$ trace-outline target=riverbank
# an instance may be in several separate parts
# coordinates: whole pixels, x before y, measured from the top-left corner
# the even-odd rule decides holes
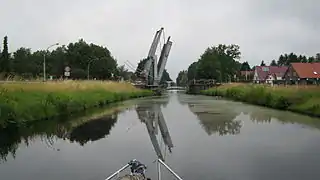
[[[113,103],[129,99],[154,95],[151,91],[138,89],[127,83],[91,81],[64,81],[62,82],[50,82],[42,83],[44,82],[32,83],[6,83],[0,85],[0,127],[4,128],[10,123],[20,123],[43,119],[47,119],[62,115],[68,115],[82,111],[94,107],[99,107]]]
[[[320,117],[320,88],[315,86],[289,86],[285,87],[281,86],[277,87],[278,86],[273,87],[260,85],[251,85],[237,84],[235,85],[225,85],[207,90],[201,91],[201,94],[205,95],[214,96],[221,96],[233,100],[245,102],[251,104],[269,107],[274,109],[287,110],[291,111],[312,116]]]

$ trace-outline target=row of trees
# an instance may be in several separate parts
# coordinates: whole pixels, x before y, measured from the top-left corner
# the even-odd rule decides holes
[[[184,85],[188,80],[197,79],[214,79],[225,82],[226,81],[234,80],[234,75],[239,71],[241,67],[241,63],[239,61],[241,53],[239,45],[232,44],[230,45],[220,44],[217,46],[207,48],[198,61],[194,62],[189,66],[187,71],[181,71],[176,79],[177,85]]]
[[[253,78],[253,73],[245,74],[241,74],[240,71],[253,71],[255,68],[255,66],[251,67],[249,63],[246,61],[242,63],[239,62],[240,56],[241,54],[239,50],[241,48],[237,45],[232,44],[230,45],[224,45],[220,44],[219,46],[213,47],[208,48],[200,57],[198,61],[194,62],[189,66],[187,70],[180,71],[176,79],[177,85],[181,86],[185,86],[189,80],[196,79],[215,79],[219,81],[226,82],[226,81],[235,80],[235,74],[238,80],[249,80]],[[298,62],[309,63],[316,62],[320,62],[320,52],[313,56],[308,57],[304,55],[298,55],[294,53],[290,53],[288,54],[284,54],[279,56],[278,60],[272,60],[269,66],[287,66],[291,63]],[[263,60],[259,66],[268,66]]]
[[[288,54],[280,55],[277,61],[276,60],[272,60],[269,65],[270,66],[287,66],[291,63],[299,62],[306,63],[320,62],[320,53],[318,53],[314,56],[306,57],[308,56],[303,55],[299,55],[292,53]],[[240,70],[241,71],[247,71],[254,70],[255,66],[254,66],[251,68],[248,62],[243,62],[241,67]],[[260,66],[268,66],[264,61],[263,59],[260,64]]]
[[[117,60],[112,56],[110,51],[105,47],[94,44],[93,43],[89,44],[82,39],[74,43],[69,43],[66,47],[65,45],[57,47],[54,51],[40,50],[32,52],[30,48],[22,47],[10,54],[8,51],[8,37],[5,37],[3,41],[3,49],[0,55],[0,73],[2,74],[2,78],[17,77],[20,79],[26,79],[43,78],[43,69],[44,55],[46,58],[46,73],[48,76],[52,76],[56,78],[64,78],[65,67],[68,66],[71,68],[70,78],[75,79],[86,79],[88,76],[88,68],[90,71],[90,78],[94,78],[104,80],[109,79],[113,79],[121,77],[126,80],[135,79],[135,73],[128,70],[123,66],[118,66]]]
[[[270,66],[287,66],[291,63],[299,62],[306,63],[320,62],[320,53],[318,53],[314,56],[306,57],[308,56],[302,55],[298,55],[294,53],[292,53],[288,54],[280,55],[277,61],[276,60],[272,60],[270,64]],[[264,66],[266,65],[263,60],[260,65],[262,66],[263,64]]]

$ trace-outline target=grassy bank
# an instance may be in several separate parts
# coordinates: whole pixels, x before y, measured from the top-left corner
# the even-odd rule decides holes
[[[88,108],[106,105],[112,103],[133,98],[153,95],[151,91],[145,91],[137,89],[131,85],[126,83],[82,81],[77,82],[75,81],[66,81],[64,82],[52,82],[44,83],[40,82],[36,83],[6,83],[0,85],[0,127],[4,127],[9,123],[17,123],[42,119],[46,119],[60,115],[67,115],[88,109]]]
[[[201,94],[213,96],[220,96],[228,98],[233,100],[245,102],[252,104],[258,105],[284,110],[288,110],[308,115],[320,117],[320,88],[315,86],[291,86],[283,87],[285,86],[274,87],[258,85],[249,85],[238,84],[234,85],[225,85],[207,90],[201,92]]]

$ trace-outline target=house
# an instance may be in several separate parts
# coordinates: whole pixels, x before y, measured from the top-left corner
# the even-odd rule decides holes
[[[284,80],[283,78],[288,68],[287,66],[256,66],[255,68],[253,82],[256,83],[267,83],[272,84],[276,81],[278,82]]]
[[[318,84],[318,82],[320,78],[320,62],[316,62],[314,63],[291,63],[289,66],[289,67],[284,76],[285,79],[288,84]]]
[[[250,80],[251,82],[254,74],[254,71],[252,70],[248,70],[246,71],[239,71],[239,74],[240,80],[246,80],[244,81]]]
[[[240,71],[240,76],[249,76],[254,74],[254,71],[249,70],[247,71]]]

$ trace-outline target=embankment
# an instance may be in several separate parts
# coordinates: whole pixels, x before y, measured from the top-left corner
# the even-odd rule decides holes
[[[256,105],[264,106],[277,109],[283,110],[287,110],[295,112],[312,116],[320,117],[320,87],[312,86],[296,86],[278,87],[274,87],[258,85],[224,85],[216,88],[212,88],[208,90],[201,91],[201,94],[213,96],[221,96],[230,99],[244,102]]]
[[[153,94],[151,91],[138,89],[127,83],[80,81],[64,81],[66,82],[30,83],[6,83],[0,85],[0,127],[4,128],[10,123],[21,123],[31,121],[51,118],[62,115],[68,115],[82,111],[83,111],[89,108],[103,106],[112,103],[139,97],[150,96]]]

